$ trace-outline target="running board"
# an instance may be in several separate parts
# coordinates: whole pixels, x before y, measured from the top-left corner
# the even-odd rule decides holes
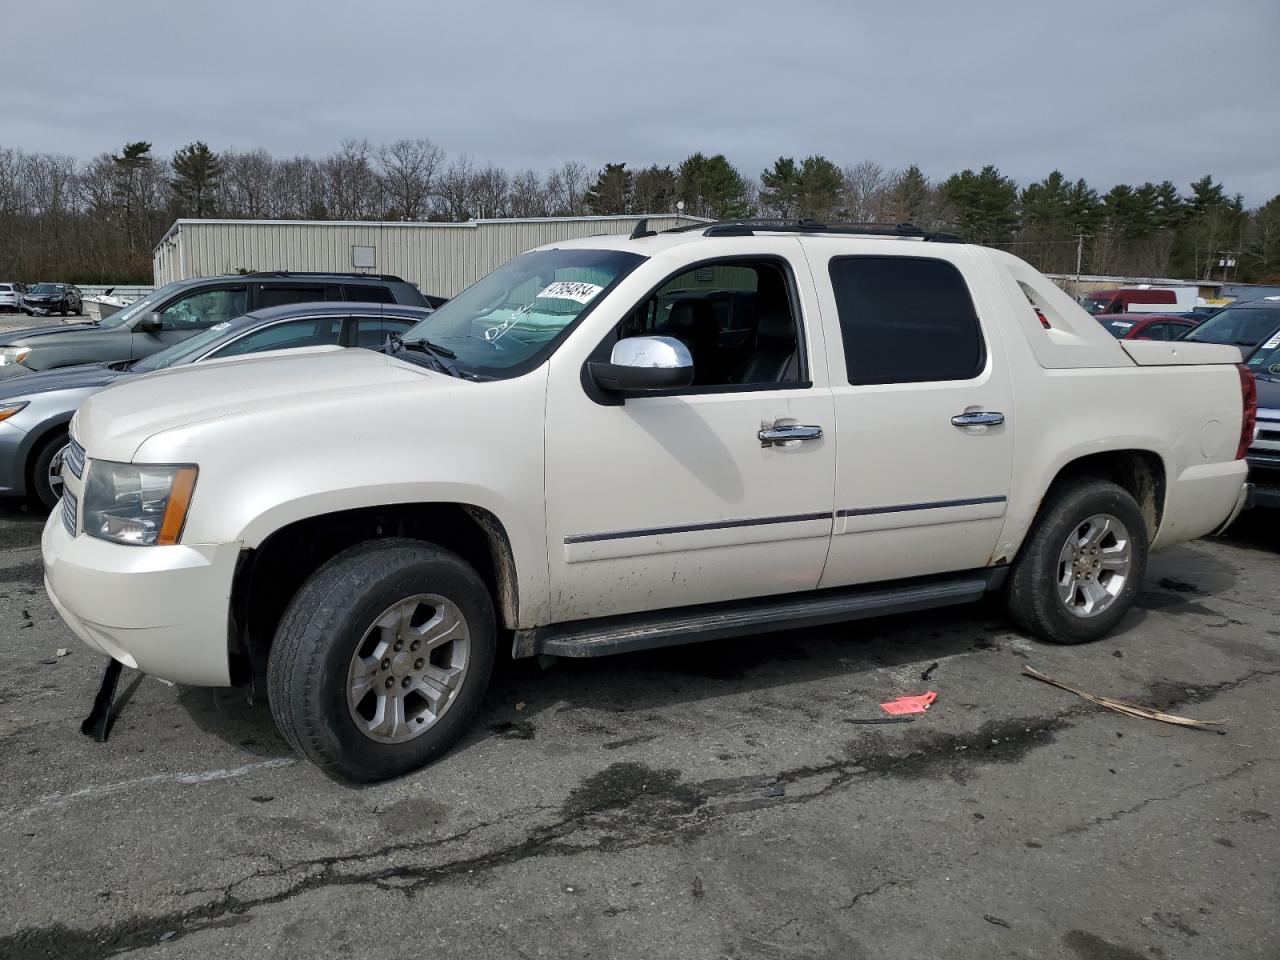
[[[995,568],[963,576],[926,582],[916,581],[889,587],[843,589],[645,613],[558,624],[517,632],[513,653],[518,657],[542,654],[563,657],[594,657],[709,640],[903,613],[975,601],[988,590],[1000,585],[1008,568]]]

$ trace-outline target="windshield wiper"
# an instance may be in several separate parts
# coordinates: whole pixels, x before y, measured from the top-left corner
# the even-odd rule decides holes
[[[384,352],[393,356],[407,350],[423,354],[431,368],[450,376],[462,379],[462,374],[456,364],[452,362],[456,355],[453,351],[432,343],[426,339],[404,340],[395,332],[388,334]]]

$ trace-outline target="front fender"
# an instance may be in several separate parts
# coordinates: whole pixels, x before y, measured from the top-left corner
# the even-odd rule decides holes
[[[403,504],[446,503],[480,508],[496,517],[506,531],[519,582],[521,619],[543,617],[548,593],[543,482],[543,442],[546,369],[509,381],[435,386],[403,391],[372,409],[370,403],[326,399],[303,407],[287,405],[209,419],[154,435],[141,444],[132,460],[142,463],[194,463],[200,468],[182,542],[194,544],[240,543],[245,550],[258,547],[275,532],[301,520],[349,510]]]

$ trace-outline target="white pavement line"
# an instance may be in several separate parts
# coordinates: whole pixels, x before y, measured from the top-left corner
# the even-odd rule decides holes
[[[57,809],[82,800],[94,800],[142,786],[159,783],[200,784],[239,777],[262,770],[287,766],[297,763],[295,758],[278,758],[271,760],[243,765],[238,767],[194,772],[181,772],[157,774],[124,781],[86,787],[72,792],[48,794],[37,798],[28,805],[14,805],[7,808],[0,808],[0,820],[21,819],[31,815]]]

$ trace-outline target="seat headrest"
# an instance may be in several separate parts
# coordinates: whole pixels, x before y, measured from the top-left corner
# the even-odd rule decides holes
[[[757,344],[761,346],[780,347],[794,345],[796,341],[795,330],[791,317],[786,313],[767,312],[761,314],[758,321],[757,336]]]
[[[716,323],[714,313],[708,301],[697,299],[683,299],[676,302],[672,307],[669,321],[671,329],[677,332],[694,330],[700,326]]]

